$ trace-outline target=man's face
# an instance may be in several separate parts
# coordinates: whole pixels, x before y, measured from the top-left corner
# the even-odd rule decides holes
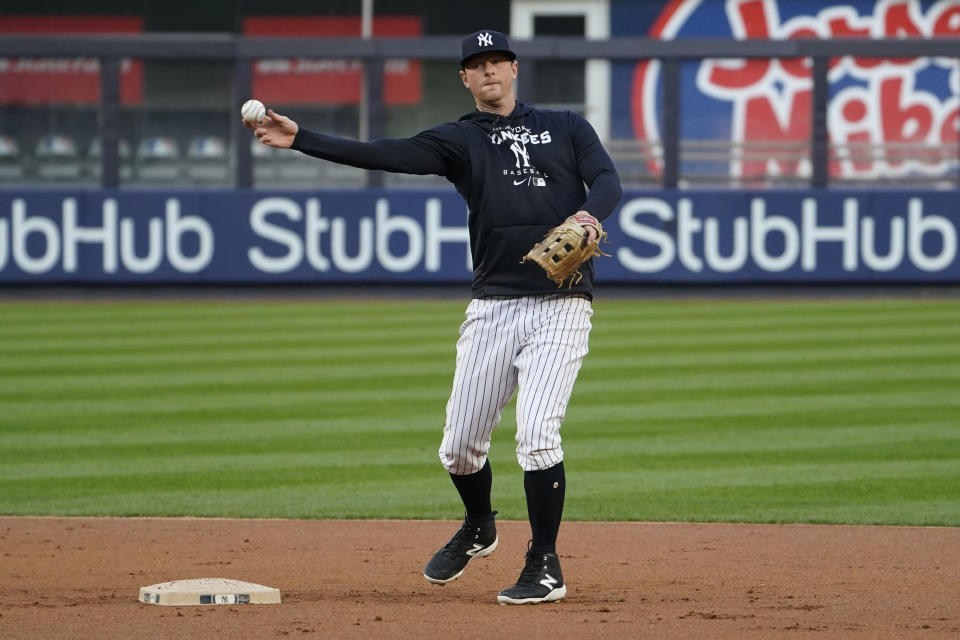
[[[497,103],[512,93],[513,89],[513,82],[517,76],[517,62],[510,59],[508,55],[500,52],[492,52],[478,54],[468,59],[460,73],[464,86],[468,88],[478,102],[489,104]]]

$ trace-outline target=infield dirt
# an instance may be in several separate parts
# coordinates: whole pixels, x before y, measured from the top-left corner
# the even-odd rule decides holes
[[[462,578],[446,586],[429,585],[421,576],[424,562],[455,531],[459,523],[428,521],[295,521],[275,520],[20,518],[0,518],[0,638],[353,638],[523,638],[528,640],[574,638],[940,638],[960,635],[960,528],[620,523],[564,523],[558,543],[569,594],[559,603],[512,607],[497,605],[496,592],[514,582],[521,567],[529,531],[526,522],[499,522],[501,545],[492,556],[472,562]],[[138,587],[165,581],[198,577],[232,578],[281,588],[283,604],[168,607],[138,603]]]

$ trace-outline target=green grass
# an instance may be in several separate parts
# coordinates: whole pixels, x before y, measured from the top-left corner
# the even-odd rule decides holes
[[[436,456],[453,369],[455,339],[466,301],[316,301],[301,302],[215,302],[10,303],[0,306],[0,514],[175,515],[318,518],[457,518],[462,508]],[[960,526],[960,303],[949,300],[601,300],[596,302],[591,346],[563,427],[569,487],[565,518],[578,520],[633,520],[870,523]],[[493,439],[494,503],[504,519],[525,519],[521,475],[514,453],[512,403]]]

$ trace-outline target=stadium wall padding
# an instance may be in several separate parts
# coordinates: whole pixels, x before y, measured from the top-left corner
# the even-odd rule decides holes
[[[466,205],[455,191],[382,189],[300,191],[198,190],[9,189],[0,191],[0,284],[88,283],[92,284],[419,283],[469,283],[471,277]],[[599,282],[624,284],[677,283],[959,283],[958,240],[960,194],[955,190],[635,190],[628,190],[617,210],[605,221],[611,257],[595,260]]]

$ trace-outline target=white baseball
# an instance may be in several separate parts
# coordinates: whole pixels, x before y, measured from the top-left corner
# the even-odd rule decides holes
[[[260,122],[265,113],[265,106],[258,100],[254,99],[250,99],[243,104],[241,110],[242,118],[249,123],[256,124]]]

